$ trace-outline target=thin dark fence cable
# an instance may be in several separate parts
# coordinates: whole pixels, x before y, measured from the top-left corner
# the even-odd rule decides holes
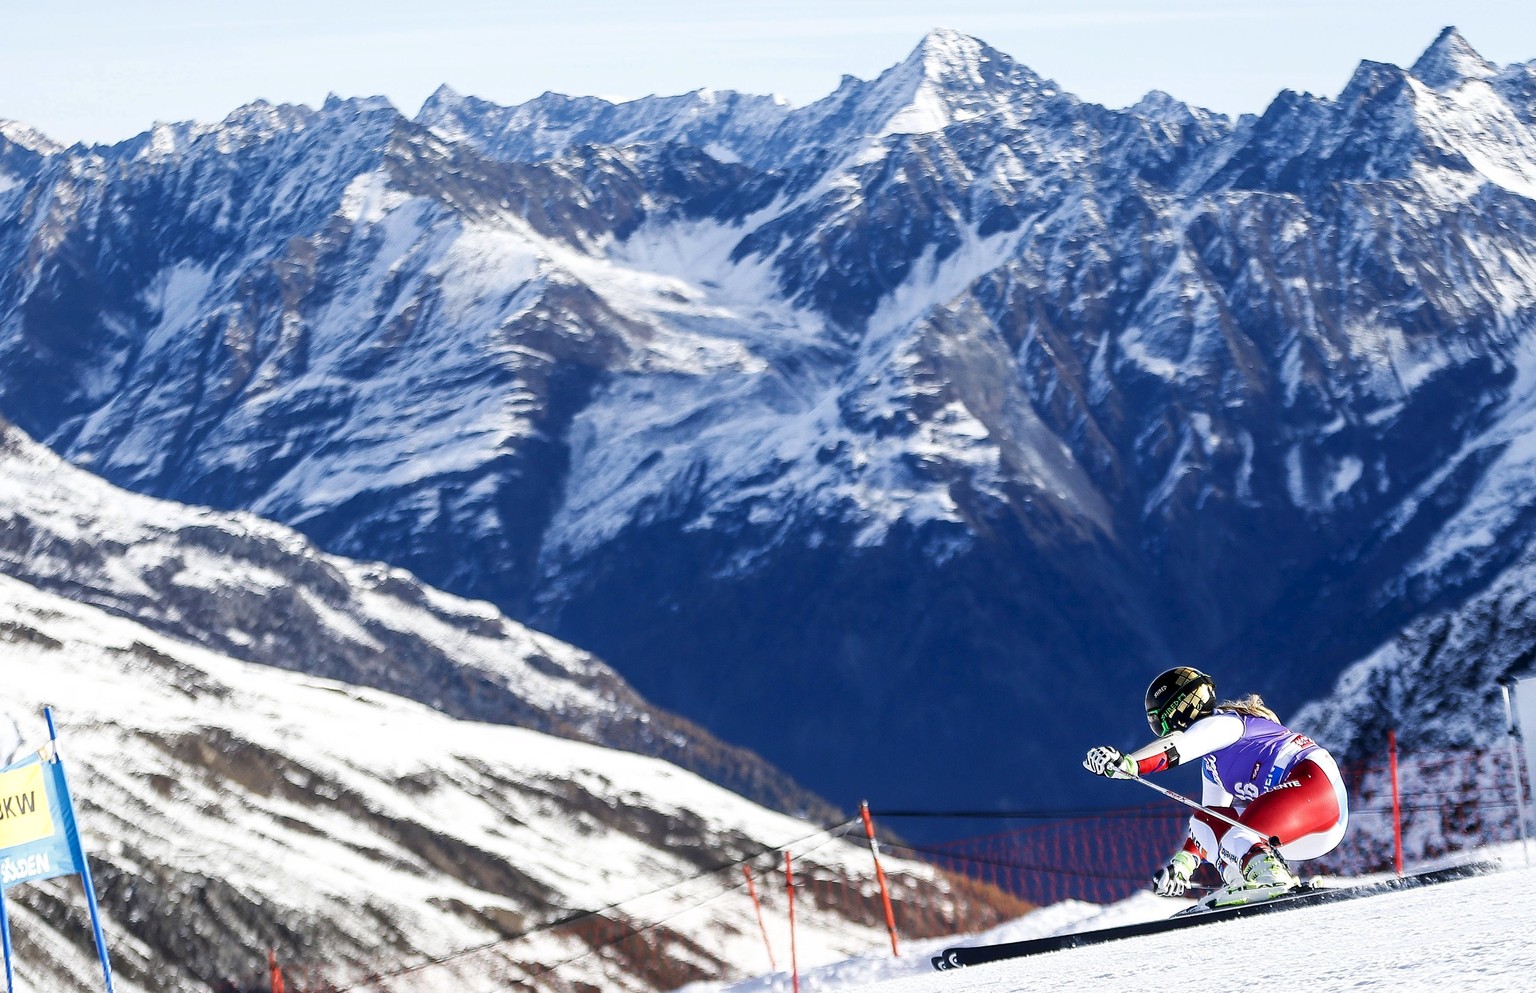
[[[373,972],[347,985],[334,987],[336,993],[342,993],[439,966],[535,935],[561,929],[585,920],[602,917],[632,903],[638,902],[753,861],[766,854],[784,851],[826,834],[828,839],[805,851],[815,851],[843,837],[861,822],[857,819],[823,828],[784,844],[773,846],[764,845],[752,854],[721,863],[647,892],[630,896],[597,909],[575,910],[562,917],[527,929],[521,932],[428,958],[421,962],[385,971]],[[570,964],[596,951],[605,945],[591,948],[563,964]],[[641,934],[655,925],[635,931]]]

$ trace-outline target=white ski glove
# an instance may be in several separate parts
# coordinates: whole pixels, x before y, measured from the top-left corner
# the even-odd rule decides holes
[[[1099,746],[1089,751],[1083,762],[1084,768],[1097,775],[1113,778],[1135,778],[1137,770],[1136,763],[1116,749],[1108,746]]]
[[[1171,897],[1182,896],[1188,887],[1192,874],[1198,866],[1198,860],[1189,852],[1181,850],[1170,859],[1169,863],[1154,874],[1152,881],[1152,891],[1160,896]]]

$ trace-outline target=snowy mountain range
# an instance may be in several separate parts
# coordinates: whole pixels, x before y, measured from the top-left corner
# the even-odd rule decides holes
[[[774,812],[682,768],[782,789],[783,776],[646,703],[595,658],[511,622],[488,607],[425,588],[405,572],[324,556],[292,531],[245,514],[215,514],[124,492],[76,470],[7,425],[0,437],[0,658],[5,704],[32,748],[43,742],[42,707],[55,706],[121,990],[203,991],[259,972],[269,947],[290,967],[290,981],[351,986],[380,973],[386,988],[467,991],[531,980],[541,989],[661,990],[693,981],[739,978],[763,956],[760,928],[741,886],[740,862],[759,871],[776,941],[785,946],[783,888],[768,883],[781,849],[793,851],[804,886],[818,879],[873,879],[868,847],[823,831],[821,823]],[[90,988],[100,979],[73,879],[8,889],[19,981],[34,990]],[[804,907],[798,945],[808,964],[866,952],[888,941],[876,906]],[[945,907],[977,926],[1001,920],[977,886],[959,889],[929,866],[892,859],[885,863],[900,899]],[[649,956],[606,954],[583,929],[552,926],[569,918],[646,929]],[[804,794],[779,793],[771,799],[786,807]]]
[[[954,797],[1001,804],[1086,793],[1075,758],[1101,738],[1137,744],[1141,687],[1164,665],[1190,661],[1291,710],[1417,620],[1473,601],[1527,553],[1536,516],[1527,446],[1536,261],[1536,63],[1494,67],[1449,28],[1410,69],[1365,62],[1337,98],[1283,92],[1262,116],[1231,120],[1156,94],[1122,111],[1085,103],[974,38],[939,30],[899,65],[805,107],[711,91],[620,104],[551,95],[508,109],[442,89],[411,120],[382,100],[331,100],[319,109],[252,104],[219,123],[165,125],[117,146],[60,148],[17,124],[0,129],[0,412],[74,464],[130,489],[188,504],[246,511],[295,527],[326,552],[390,564],[601,656],[648,698],[765,757],[838,804]],[[432,702],[457,695],[423,683],[412,694]]]

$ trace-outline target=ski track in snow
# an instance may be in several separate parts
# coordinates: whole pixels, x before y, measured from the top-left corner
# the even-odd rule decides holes
[[[1304,990],[1308,993],[1527,991],[1536,986],[1536,937],[1530,928],[1536,913],[1536,874],[1517,844],[1476,855],[1502,859],[1505,872],[1352,901],[1293,910],[945,972],[933,971],[928,959],[943,948],[1109,927],[1166,917],[1175,903],[1144,893],[1110,907],[1073,903],[1051,906],[978,939],[952,939],[902,944],[902,958],[874,954],[802,974],[798,988],[805,993],[852,989],[873,993],[1015,993],[1027,990],[1119,993],[1144,990]],[[780,993],[794,986],[787,972],[745,983],[686,987],[686,993]],[[1439,865],[1476,860],[1465,852]]]
[[[1348,993],[1477,990],[1481,993],[1528,990],[1536,984],[1536,938],[1530,930],[1536,915],[1536,874],[1518,842],[1485,852],[1463,853],[1409,871],[1489,858],[1503,862],[1503,872],[1443,884],[1227,922],[948,971],[935,971],[928,959],[944,948],[1079,932],[1164,918],[1179,904],[1144,893],[1108,907],[1080,902],[1052,905],[977,938],[903,942],[899,960],[883,952],[801,973],[801,993],[860,990],[864,993],[1017,993],[1022,990],[1070,990],[1074,993],[1182,990],[1305,990],[1309,993]],[[785,993],[795,987],[789,973],[782,972],[738,984],[694,984],[679,993]]]

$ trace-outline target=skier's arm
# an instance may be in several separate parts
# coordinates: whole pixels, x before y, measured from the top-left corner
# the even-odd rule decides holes
[[[1241,718],[1234,714],[1222,713],[1203,718],[1182,731],[1176,731],[1139,749],[1128,756],[1136,764],[1137,776],[1166,770],[1234,744],[1242,736],[1243,724]]]

